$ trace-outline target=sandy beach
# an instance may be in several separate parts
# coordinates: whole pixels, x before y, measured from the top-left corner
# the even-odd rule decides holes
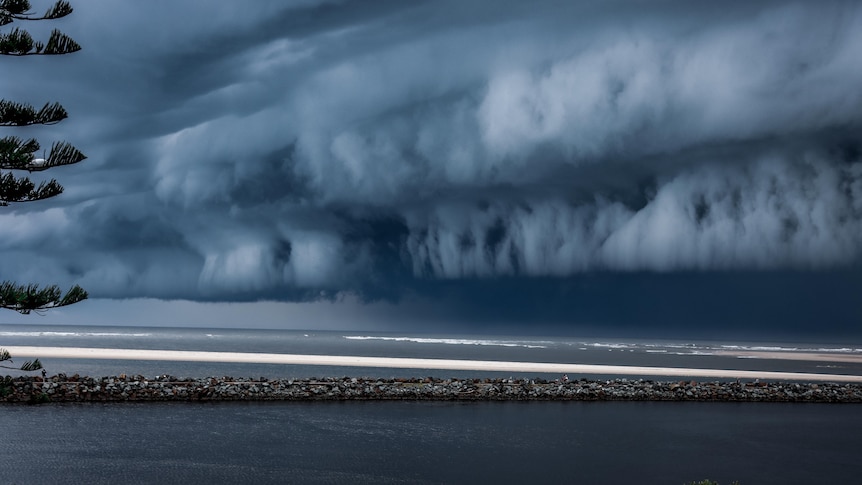
[[[827,362],[862,363],[862,355],[858,354],[825,353],[809,352],[766,351],[749,351],[734,350],[730,351],[716,351],[713,355],[728,356],[732,356],[741,358],[762,359],[789,360]]]
[[[27,358],[103,359],[196,362],[244,363],[271,364],[420,369],[437,370],[460,370],[551,373],[578,375],[609,375],[652,376],[780,380],[794,380],[862,383],[862,375],[852,375],[764,371],[662,367],[529,362],[373,357],[329,355],[316,355],[156,350],[55,347],[15,346],[7,348],[13,356]]]

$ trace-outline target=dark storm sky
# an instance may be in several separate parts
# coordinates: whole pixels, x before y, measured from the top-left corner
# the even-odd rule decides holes
[[[47,172],[66,185],[66,194],[50,201],[12,206],[0,212],[1,277],[23,282],[81,284],[97,299],[143,298],[213,302],[374,302],[401,307],[401,321],[420,311],[470,327],[562,325],[635,332],[862,334],[862,88],[862,6],[858,2],[524,1],[167,1],[75,1],[75,13],[61,21],[24,24],[38,35],[58,26],[85,47],[82,52],[61,58],[0,58],[2,97],[32,103],[60,100],[72,114],[66,122],[13,134],[71,141],[91,157],[81,165]]]

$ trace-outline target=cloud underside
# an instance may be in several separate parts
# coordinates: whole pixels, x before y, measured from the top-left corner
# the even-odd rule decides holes
[[[260,14],[220,11],[211,30],[172,33],[183,48],[173,55],[141,51],[159,81],[130,100],[125,92],[109,85],[104,94],[125,98],[134,114],[117,120],[111,145],[92,150],[116,188],[105,195],[93,181],[67,182],[69,201],[47,209],[23,209],[4,214],[4,251],[11,257],[2,270],[20,280],[79,283],[96,295],[205,299],[308,299],[347,291],[377,299],[420,290],[427,280],[567,277],[596,272],[727,270],[845,269],[858,266],[862,244],[862,96],[862,9],[853,3],[738,3],[714,13],[687,2],[666,2],[642,15],[631,15],[626,2],[537,6],[524,13],[504,2],[492,13],[435,2],[407,7],[397,2],[357,15],[353,4],[309,4],[293,9],[270,8]],[[104,39],[89,31],[80,42],[95,51]],[[240,16],[228,40],[219,24]],[[230,44],[219,56],[204,47]],[[94,114],[81,123],[106,124]],[[77,16],[97,15],[82,6]]]

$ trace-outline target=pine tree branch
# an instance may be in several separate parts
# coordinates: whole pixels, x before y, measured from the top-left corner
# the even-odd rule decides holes
[[[81,50],[81,46],[68,36],[55,28],[52,32],[44,51],[40,54],[47,55],[63,55]]]
[[[28,0],[2,0],[0,3],[0,18],[5,17],[9,18],[8,24],[14,20],[43,20],[58,19],[66,16],[72,13],[73,9],[67,0],[59,0],[51,7],[46,12],[42,17],[34,17],[30,11],[31,7]],[[0,25],[5,25],[5,23],[0,23]]]
[[[45,14],[41,19],[58,19],[66,16],[72,13],[73,9],[69,2],[65,0],[58,0],[52,7],[47,10]]]
[[[3,364],[0,364],[0,368],[12,369],[26,371],[33,371],[38,370],[44,368],[39,360],[40,359],[36,359],[32,361],[27,361],[19,367],[16,367]],[[14,363],[11,356],[9,352],[5,349],[0,348],[0,362],[5,362]]]
[[[55,124],[67,118],[68,114],[64,107],[57,102],[51,103],[46,103],[42,108],[37,111],[32,105],[4,100],[0,100],[0,126],[13,126],[17,127],[34,125],[38,124],[45,125]]]
[[[53,142],[48,158],[35,158],[33,154],[41,147],[35,139],[24,141],[16,137],[0,138],[0,169],[13,170],[26,170],[30,172],[37,172],[46,170],[54,167],[74,164],[84,160],[86,156],[69,143],[63,142]]]
[[[37,165],[38,159],[34,160],[25,168],[32,172],[45,170],[54,167],[74,164],[82,161],[88,157],[70,144],[65,142],[54,142],[49,153],[48,157],[42,165]]]
[[[34,371],[44,368],[39,360],[40,359],[36,359],[32,361],[26,361],[18,370],[25,371]]]
[[[46,182],[41,182],[38,187],[27,177],[16,178],[12,173],[5,173],[0,178],[0,206],[6,206],[10,203],[17,202],[30,202],[50,198],[58,195],[63,192],[63,188],[56,180],[52,179]]]
[[[58,286],[54,285],[42,288],[35,284],[19,285],[7,281],[0,284],[0,308],[10,309],[26,315],[31,312],[66,306],[85,300],[88,296],[87,292],[77,285],[73,286],[64,296]]]
[[[26,170],[28,164],[31,164],[34,160],[33,154],[40,149],[40,145],[35,139],[23,140],[17,137],[11,136],[0,138],[0,169],[11,170]]]
[[[36,43],[28,32],[15,27],[11,32],[4,34],[0,34],[0,54],[7,55],[26,55],[36,47]]]
[[[9,24],[14,20],[24,16],[29,15],[30,5],[28,0],[0,0],[0,26]]]
[[[33,55],[60,55],[72,53],[81,50],[81,46],[76,42],[65,34],[56,29],[53,30],[46,45],[40,42],[36,42],[29,33],[18,28],[16,28],[6,34],[0,34],[0,55],[20,56]]]
[[[29,0],[0,0],[0,11],[4,11],[13,16],[29,15],[29,11],[31,7]]]

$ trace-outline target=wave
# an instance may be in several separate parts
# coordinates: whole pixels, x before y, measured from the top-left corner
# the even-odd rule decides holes
[[[151,337],[152,333],[133,333],[111,332],[71,332],[49,331],[0,331],[0,337]]]
[[[698,348],[698,345],[693,343],[647,343],[645,344],[640,344],[644,347],[653,348],[669,348],[673,349]]]
[[[734,350],[757,351],[787,351],[792,352],[801,350],[797,347],[766,346],[756,346],[734,345],[721,345],[720,347],[723,349]]]
[[[617,343],[613,343],[596,342],[592,343],[582,343],[579,345],[584,345],[590,347],[600,348],[617,349],[632,349],[637,347],[637,344]]]
[[[460,345],[489,346],[514,347],[544,349],[548,346],[537,342],[533,342],[529,343],[521,341],[474,339],[436,338],[414,337],[394,337],[372,336],[344,336],[343,338],[350,340],[374,340],[431,344]]]
[[[706,347],[691,343],[643,343],[621,342],[577,342],[577,345],[596,348],[601,348],[635,351],[642,351],[648,353],[666,353],[670,350],[687,350],[690,352],[675,352],[676,355],[687,355],[701,351],[713,349],[710,347]]]
[[[577,348],[581,350],[612,350],[686,356],[711,356],[720,351],[755,352],[817,353],[854,354],[862,353],[862,348],[779,345],[713,344],[705,343],[667,342],[634,342],[588,341],[579,340],[571,341],[515,340],[467,338],[390,336],[349,335],[342,337],[349,340],[367,340],[432,344],[510,347],[537,349],[555,348],[560,346]]]
[[[714,355],[715,351],[773,352],[782,352],[793,353],[797,352],[818,353],[833,353],[850,354],[862,353],[862,348],[840,347],[815,347],[768,345],[743,345],[725,344],[721,345],[689,343],[637,343],[615,342],[578,342],[577,345],[595,348],[608,349],[631,350],[640,351],[648,353],[667,353],[671,352],[676,355]]]
[[[726,345],[721,345],[720,348],[725,350],[748,351],[777,352],[806,352],[829,353],[862,353],[862,349],[858,348],[839,347],[841,348],[819,347],[815,348],[797,347],[767,346]]]

